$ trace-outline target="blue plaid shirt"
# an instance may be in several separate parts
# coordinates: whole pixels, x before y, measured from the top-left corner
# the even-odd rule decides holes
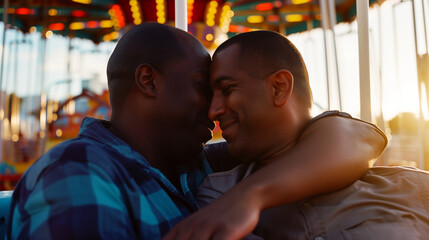
[[[178,222],[195,210],[195,203],[189,185],[192,189],[211,170],[206,160],[204,162],[202,170],[193,172],[192,177],[185,173],[181,176],[182,192],[178,191],[160,171],[150,166],[147,160],[134,150],[130,146],[106,129],[101,120],[86,118],[83,122],[78,138],[67,141],[55,147],[42,157],[28,169],[18,184],[13,195],[8,233],[9,239],[121,239],[159,239]]]

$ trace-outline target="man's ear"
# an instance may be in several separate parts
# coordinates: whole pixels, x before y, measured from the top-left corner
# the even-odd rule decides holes
[[[271,81],[273,91],[272,92],[273,102],[275,106],[283,106],[289,99],[292,94],[293,89],[294,79],[292,73],[286,70],[282,69],[274,73],[270,76],[270,83]]]
[[[138,88],[145,96],[152,97],[156,97],[156,84],[155,80],[158,73],[150,64],[142,64],[137,67],[135,74],[135,78],[136,84]]]

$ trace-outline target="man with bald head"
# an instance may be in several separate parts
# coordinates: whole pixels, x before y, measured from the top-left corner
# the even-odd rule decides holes
[[[11,209],[11,223],[8,228],[8,239],[159,239],[179,221],[197,209],[193,194],[203,178],[213,171],[227,170],[238,163],[227,154],[226,143],[204,145],[210,138],[214,123],[207,117],[211,93],[209,81],[210,56],[200,42],[190,34],[169,26],[153,23],[145,23],[131,29],[120,39],[108,63],[107,72],[112,112],[111,122],[89,118],[84,119],[78,137],[56,146],[38,160],[24,175],[14,191]],[[370,160],[379,156],[385,146],[384,137],[365,124],[357,124],[349,120],[336,119],[316,130],[307,133],[310,140],[297,145],[313,149],[314,142],[328,139],[334,144],[325,151],[315,148],[311,154],[302,154],[309,151],[298,150],[294,158],[302,160],[300,166],[284,165],[285,172],[277,175],[279,181],[289,171],[296,171],[320,159],[326,159],[327,164],[311,174],[315,176],[332,176],[330,180],[341,183],[330,187],[337,188],[358,177],[366,171]],[[262,196],[257,193],[243,181],[244,185],[235,194],[249,197],[245,200],[226,198],[227,205],[218,208],[224,218],[235,217],[237,226],[249,226],[247,215],[256,216],[260,210],[253,206],[254,202],[275,205],[284,202],[273,192],[269,191]],[[284,193],[292,192],[297,188],[303,187],[300,182],[283,187],[284,181],[272,182],[261,178],[259,189],[277,188]],[[329,162],[348,168],[351,173],[346,176],[333,177]],[[340,142],[345,145],[361,147],[361,151],[351,155],[335,146]],[[325,192],[326,188],[308,188],[303,195]],[[339,129],[339,134],[326,136],[326,130]],[[344,141],[344,136],[354,134],[356,139]],[[360,132],[368,132],[364,138]]]

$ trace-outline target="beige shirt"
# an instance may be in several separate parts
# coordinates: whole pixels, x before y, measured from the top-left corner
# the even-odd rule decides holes
[[[374,167],[363,177],[344,189],[330,193],[317,196],[293,203],[265,210],[261,213],[260,220],[253,233],[266,239],[312,239],[316,240],[331,239],[336,240],[363,239],[368,240],[383,239],[396,240],[429,239],[429,173],[415,168],[407,167]],[[217,173],[207,176],[199,188],[197,195],[197,200],[202,206],[216,199],[242,179],[249,175],[254,165],[245,164],[227,172]]]

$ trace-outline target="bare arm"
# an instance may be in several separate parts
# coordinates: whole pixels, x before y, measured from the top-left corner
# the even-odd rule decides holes
[[[376,159],[380,156],[387,144],[384,135],[373,127],[366,123],[341,117],[326,117],[315,122],[307,128],[293,149],[279,159],[262,168],[235,186],[222,197],[178,224],[165,239],[239,239],[250,233],[256,225],[261,211],[267,208],[292,202],[315,195],[340,189],[350,184],[363,175]]]

